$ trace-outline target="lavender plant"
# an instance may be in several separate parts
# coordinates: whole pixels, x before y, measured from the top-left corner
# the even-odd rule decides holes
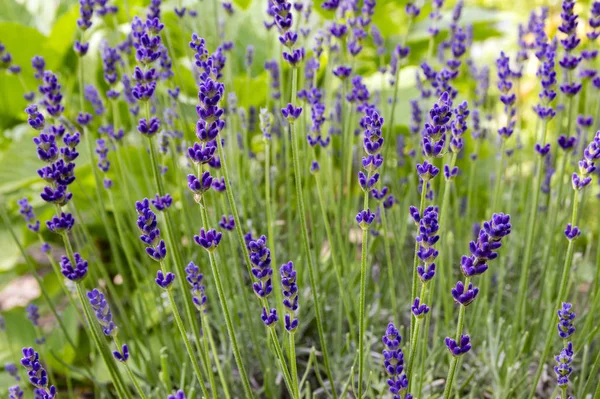
[[[43,13],[8,0],[0,26],[0,131],[0,245],[2,249],[0,299],[0,387],[11,399],[69,397],[136,398],[395,398],[600,398],[598,331],[594,316],[600,309],[600,236],[595,215],[599,190],[595,180],[600,155],[598,49],[600,3],[566,0],[559,4],[494,4],[493,14],[474,1],[386,3],[369,0],[188,2],[89,0],[43,5]],[[578,304],[577,335],[572,303]]]

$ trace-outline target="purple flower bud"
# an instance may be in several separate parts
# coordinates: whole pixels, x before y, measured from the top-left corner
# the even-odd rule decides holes
[[[479,289],[473,287],[472,283],[469,283],[468,289],[464,286],[463,282],[460,281],[456,283],[455,288],[452,288],[451,293],[455,301],[459,304],[463,306],[467,306],[473,302],[478,295]]]
[[[196,243],[207,250],[207,251],[212,252],[217,248],[220,242],[223,234],[213,229],[206,231],[202,227],[200,230],[200,235],[195,235],[194,239]]]
[[[65,232],[69,232],[72,228],[75,222],[75,220],[72,215],[73,214],[61,212],[60,216],[55,216],[50,220],[46,222],[48,229],[54,233],[61,234]]]
[[[285,118],[291,123],[292,123],[301,115],[302,111],[302,107],[295,107],[290,103],[288,103],[286,107],[281,109],[281,112],[284,118]]]
[[[169,272],[168,271],[165,275],[161,270],[159,270],[156,277],[155,281],[157,285],[161,288],[166,290],[170,288],[174,280],[175,276],[173,273]]]
[[[413,304],[411,307],[411,310],[415,318],[419,319],[424,317],[430,310],[428,306],[423,303],[421,305],[420,300],[420,298],[416,297]]]
[[[370,211],[370,209],[366,209],[359,212],[356,217],[356,220],[358,224],[361,229],[366,230],[367,230],[375,218],[375,214]]]
[[[566,237],[569,241],[571,241],[578,237],[581,233],[580,229],[576,226],[573,226],[569,223],[566,228],[564,232]]]
[[[274,327],[277,321],[278,321],[277,311],[275,308],[271,309],[267,314],[267,309],[263,307],[262,312],[261,318],[264,323],[267,327]]]
[[[79,253],[74,253],[74,258],[75,264],[74,266],[69,258],[63,255],[60,262],[61,272],[67,279],[72,281],[77,282],[81,281],[87,274],[88,270],[88,262],[82,258]]]
[[[457,357],[462,355],[468,352],[471,348],[470,339],[470,335],[462,335],[458,343],[453,339],[449,337],[446,337],[445,342],[447,348],[453,356]]]
[[[129,356],[129,350],[127,344],[123,344],[122,347],[121,351],[116,350],[112,352],[115,359],[120,362],[124,363],[128,360]]]

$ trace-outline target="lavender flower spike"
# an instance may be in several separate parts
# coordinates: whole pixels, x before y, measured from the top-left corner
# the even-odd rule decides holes
[[[23,358],[21,360],[21,364],[27,371],[30,383],[40,391],[42,399],[54,399],[56,395],[56,388],[53,386],[48,387],[49,382],[47,373],[45,369],[39,361],[39,354],[31,347],[22,349]]]
[[[97,319],[100,324],[105,335],[110,336],[114,336],[118,333],[118,329],[112,320],[112,313],[106,300],[104,295],[98,289],[94,289],[86,294],[90,304],[95,313]]]
[[[298,302],[298,287],[296,281],[296,271],[292,262],[291,261],[282,265],[280,269],[282,289],[284,298],[283,303],[286,313],[284,317],[284,321],[286,330],[291,333],[295,332],[298,326],[298,320],[296,317],[296,313],[299,307]]]

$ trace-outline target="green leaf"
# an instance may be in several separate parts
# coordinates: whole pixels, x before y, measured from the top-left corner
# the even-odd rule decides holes
[[[33,69],[31,65],[31,58],[35,55],[41,55],[46,59],[47,69],[54,69],[59,63],[61,56],[54,49],[47,45],[47,38],[35,29],[11,22],[0,22],[0,36],[4,45],[13,56],[13,63],[22,67],[21,75],[5,74],[0,74],[0,86],[4,92],[0,99],[0,128],[6,128],[26,119],[23,111],[27,104],[23,97],[24,92],[34,91],[38,83],[33,76]]]

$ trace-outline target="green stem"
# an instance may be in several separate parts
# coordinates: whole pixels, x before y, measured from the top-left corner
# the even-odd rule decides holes
[[[452,391],[452,387],[453,381],[456,371],[459,358],[456,356],[452,356],[452,358],[447,378],[443,398],[445,399],[449,399]],[[456,342],[460,341],[463,329],[464,324],[464,320],[466,307],[460,304],[459,313],[456,334]],[[465,284],[465,288],[468,288],[470,282],[470,278],[466,276],[464,284]]]
[[[123,362],[124,365],[128,374],[138,393],[142,399],[146,399],[146,396],[139,383],[136,376],[135,375],[132,371],[127,362]],[[116,334],[113,338],[114,341],[118,351],[121,351],[122,347],[120,343],[117,335]]]
[[[327,215],[325,207],[320,179],[319,172],[315,172],[315,178],[322,218],[325,227],[327,238],[331,247],[331,256],[337,282],[339,287],[340,293],[349,327],[349,333],[352,340],[354,341],[354,325],[352,313],[352,306],[348,301],[348,295],[345,294],[345,287],[342,278],[342,271],[336,253],[330,224]]]
[[[291,367],[291,375],[294,392],[296,398],[300,399],[300,396],[298,380],[298,375],[296,361],[295,337],[295,335],[293,332],[288,334],[289,342],[289,359]]]
[[[207,398],[210,396],[202,378],[202,375],[199,364],[194,354],[192,346],[187,335],[187,332],[177,307],[177,305],[171,288],[167,288],[167,292],[172,311],[176,324],[184,343],[188,356],[189,357],[197,379],[199,383],[204,396]],[[160,268],[166,276],[167,272],[163,261],[160,262]]]
[[[209,261],[213,277],[215,281],[215,285],[221,306],[225,319],[227,331],[231,342],[235,360],[241,377],[245,393],[248,398],[254,398],[250,384],[241,356],[231,317],[230,311],[224,291],[220,271],[216,264],[215,258],[213,253],[209,252]],[[205,212],[204,198],[203,196],[201,205],[204,209],[201,213],[204,226],[208,229],[208,220]],[[226,191],[229,192],[231,188],[227,187]],[[220,139],[216,141],[220,143]]]
[[[544,349],[540,358],[534,379],[531,384],[532,388],[528,397],[529,399],[533,399],[535,395],[537,385],[545,364],[545,362],[550,353],[553,335],[555,334],[555,319],[549,316],[548,320],[548,324],[546,327],[546,339]],[[555,306],[549,311],[553,313],[560,308],[562,302],[566,300],[568,283],[572,264],[574,249],[574,240],[569,240],[565,262],[563,268],[558,296],[556,298]],[[573,204],[571,222],[573,226],[579,215],[580,191],[574,189]]]
[[[208,340],[217,370],[217,373],[221,382],[224,391],[225,397],[227,399],[231,398],[227,382],[223,373],[221,364],[212,335],[211,327],[210,327],[208,319],[203,312],[201,315],[202,321],[203,326],[204,324],[204,330],[208,338]],[[216,389],[215,394],[216,396]]]
[[[523,326],[525,321],[526,307],[527,289],[529,277],[529,272],[533,251],[533,244],[535,227],[537,219],[541,180],[543,167],[542,157],[538,157],[536,164],[537,168],[534,182],[532,188],[534,191],[533,199],[530,205],[529,219],[526,236],[525,257],[524,256],[523,268],[519,285],[517,308],[517,320],[518,326]],[[547,127],[548,123],[545,119],[542,124],[542,138],[541,145],[544,146],[546,141]]]
[[[321,317],[320,305],[315,277],[315,269],[310,248],[304,201],[301,184],[300,173],[299,158],[295,128],[295,123],[290,123],[291,132],[292,156],[294,172],[294,177],[296,189],[296,199],[301,221],[302,239],[304,248],[304,252],[307,259],[308,265],[309,276],[314,305],[316,322],[326,371],[331,383],[332,391],[334,398],[337,399],[335,384],[329,362],[329,356],[327,346],[327,342],[325,339],[323,325]],[[292,97],[293,103],[295,102],[296,94],[297,68],[294,68],[292,82]]]

